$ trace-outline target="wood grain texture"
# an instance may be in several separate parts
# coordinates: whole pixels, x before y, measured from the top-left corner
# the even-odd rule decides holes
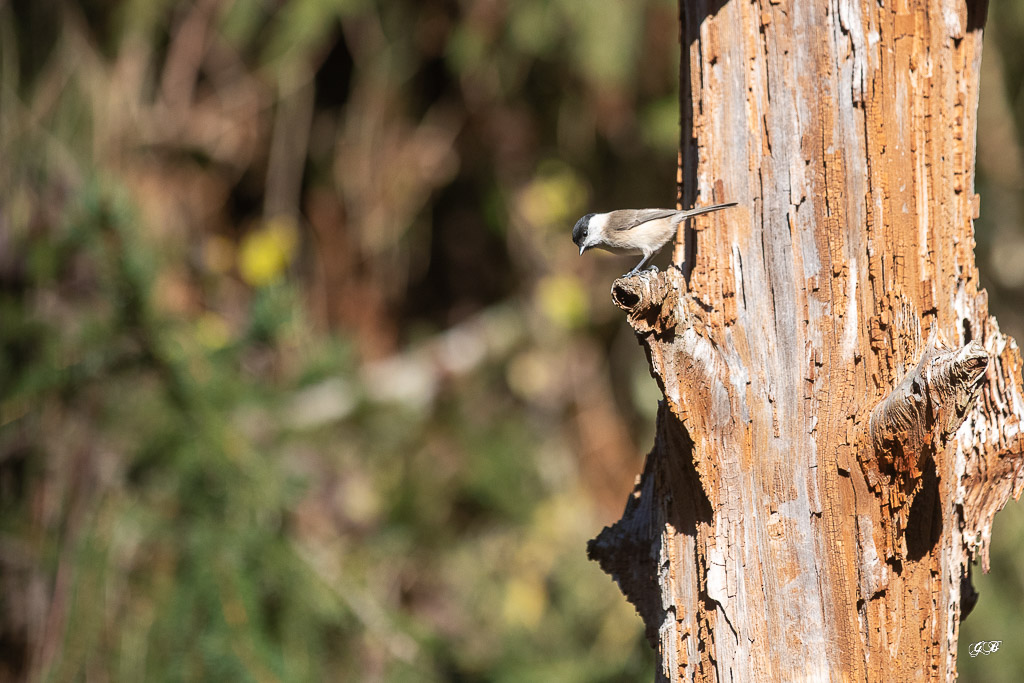
[[[955,680],[958,624],[975,597],[968,578],[972,558],[986,565],[993,515],[1024,487],[1021,360],[1016,343],[1000,332],[977,280],[972,222],[981,204],[974,191],[975,128],[985,3],[942,0],[796,2],[767,0],[718,2],[682,1],[680,206],[736,200],[741,206],[685,222],[674,255],[680,269],[620,279],[613,286],[613,299],[628,315],[664,393],[655,445],[621,520],[592,540],[589,551],[640,611],[666,680],[737,681],[852,680]]]

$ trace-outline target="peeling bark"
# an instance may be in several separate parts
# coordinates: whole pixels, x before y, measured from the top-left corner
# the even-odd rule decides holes
[[[588,550],[637,608],[660,658],[664,680],[955,680],[958,624],[974,602],[968,567],[978,557],[986,569],[993,515],[1024,487],[1021,360],[1015,341],[1000,332],[977,281],[972,221],[981,203],[973,191],[974,147],[984,2],[925,0],[891,3],[682,1],[682,138],[680,160],[681,206],[737,200],[741,206],[682,225],[674,257],[680,268],[615,280],[611,295],[636,332],[664,394],[655,443],[622,518],[592,541]]]

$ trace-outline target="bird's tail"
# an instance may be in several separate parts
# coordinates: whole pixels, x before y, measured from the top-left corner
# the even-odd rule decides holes
[[[680,211],[681,219],[685,219],[694,216],[715,211],[737,205],[737,202],[728,202],[709,206]]]

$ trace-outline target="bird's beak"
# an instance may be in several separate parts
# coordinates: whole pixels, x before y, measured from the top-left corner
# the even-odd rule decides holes
[[[584,252],[586,248],[586,245],[584,244],[580,246],[579,254],[582,255]]]

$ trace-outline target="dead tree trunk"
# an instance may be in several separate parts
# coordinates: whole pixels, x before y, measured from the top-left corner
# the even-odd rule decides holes
[[[993,515],[1023,486],[1021,421],[1024,413],[1019,350],[989,314],[975,265],[972,221],[980,208],[973,175],[984,0],[936,0],[797,2],[790,0],[682,0],[681,205],[737,200],[741,206],[695,219],[682,227],[674,261],[683,268],[616,280],[611,293],[634,327],[664,394],[654,448],[621,520],[592,540],[589,551],[636,606],[660,655],[662,677],[671,680],[954,680],[959,622],[976,600],[970,581],[970,562],[986,559]]]

